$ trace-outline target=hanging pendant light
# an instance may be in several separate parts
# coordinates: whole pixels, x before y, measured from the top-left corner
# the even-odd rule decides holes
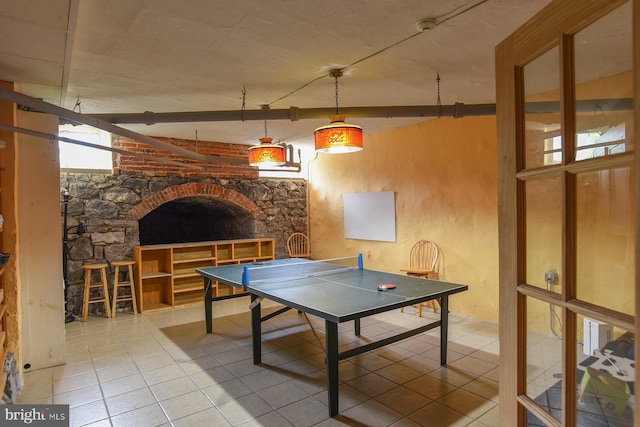
[[[338,78],[342,76],[342,71],[338,69],[330,71],[330,76],[335,78],[336,104],[336,114],[330,116],[331,124],[317,128],[314,133],[315,148],[317,152],[330,153],[343,153],[359,151],[363,149],[362,130],[360,126],[345,123],[345,116],[339,114],[338,107]]]
[[[260,145],[250,147],[248,157],[250,166],[265,167],[281,166],[286,164],[286,152],[285,147],[281,144],[272,144],[272,138],[267,137],[267,123],[265,119],[265,137],[260,138]]]

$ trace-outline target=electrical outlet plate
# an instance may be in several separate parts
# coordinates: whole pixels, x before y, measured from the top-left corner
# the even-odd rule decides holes
[[[550,283],[555,283],[557,280],[557,274],[556,270],[549,270],[544,273],[544,278],[545,282]]]

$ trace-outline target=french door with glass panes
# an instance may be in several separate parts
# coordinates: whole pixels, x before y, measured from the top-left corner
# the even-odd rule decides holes
[[[555,0],[496,47],[496,71],[499,172],[500,349],[500,426],[609,426],[640,426],[639,383],[635,368],[635,333],[638,328],[637,256],[638,240],[636,228],[640,186],[636,180],[639,112],[635,106],[640,98],[640,0]]]

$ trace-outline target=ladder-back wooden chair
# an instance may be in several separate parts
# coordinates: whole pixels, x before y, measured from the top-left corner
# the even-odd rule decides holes
[[[405,270],[406,274],[410,276],[434,279],[438,279],[438,274],[440,250],[435,242],[427,240],[421,240],[414,244],[410,253],[410,257],[409,268]],[[435,299],[416,305],[420,318],[422,315],[422,310],[423,306],[428,305],[432,308],[435,314],[439,306],[439,302]],[[401,311],[405,311],[402,307]]]
[[[296,232],[296,233],[291,234],[287,240],[287,248],[288,254],[290,258],[304,258],[311,259],[310,243],[308,237],[304,233],[300,233]]]

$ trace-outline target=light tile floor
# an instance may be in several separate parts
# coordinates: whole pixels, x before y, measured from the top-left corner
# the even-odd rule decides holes
[[[62,403],[70,405],[71,426],[276,426],[498,426],[498,325],[454,314],[450,316],[448,366],[439,366],[439,329],[340,362],[340,415],[334,418],[328,416],[324,355],[318,341],[324,338],[324,321],[310,316],[319,338],[311,330],[304,316],[292,310],[263,324],[263,365],[252,364],[249,300],[247,296],[214,302],[214,334],[205,334],[203,306],[197,306],[137,315],[118,313],[114,319],[90,317],[87,322],[77,320],[66,325],[67,364],[61,366],[25,372],[24,387],[17,403]],[[362,338],[354,337],[352,322],[339,325],[341,350],[428,321],[409,309],[402,314],[399,310],[363,319]],[[264,301],[264,310],[275,309],[275,304]],[[426,310],[426,318],[436,316]]]

